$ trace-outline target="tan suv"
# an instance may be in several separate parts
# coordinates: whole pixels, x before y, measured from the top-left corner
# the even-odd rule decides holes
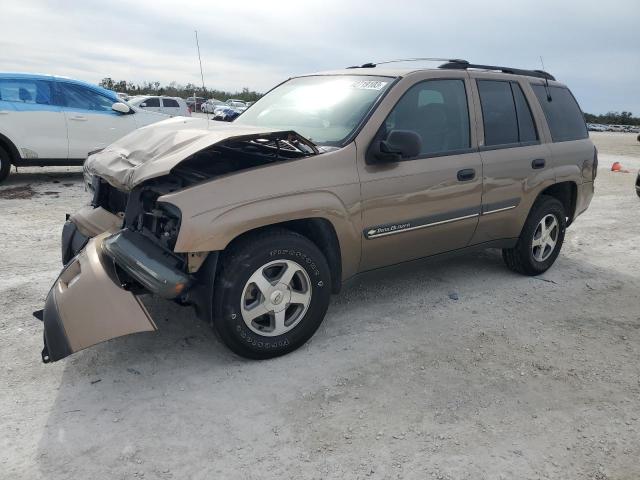
[[[526,275],[536,275],[548,270],[559,254],[567,226],[588,207],[593,194],[598,159],[580,109],[570,91],[546,72],[477,65],[455,59],[434,69],[394,70],[371,65],[292,78],[273,89],[231,124],[179,117],[137,130],[86,160],[84,173],[93,193],[92,203],[68,218],[63,230],[62,252],[64,269],[50,291],[44,308],[44,361],[54,361],[86,347],[114,337],[158,328],[137,296],[146,292],[192,306],[235,353],[252,358],[269,358],[297,349],[313,335],[325,316],[331,293],[338,293],[345,281],[362,272],[447,252],[501,247],[507,267]]]

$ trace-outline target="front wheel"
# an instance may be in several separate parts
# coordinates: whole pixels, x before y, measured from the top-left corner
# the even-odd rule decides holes
[[[526,221],[518,241],[515,247],[502,250],[503,259],[510,269],[519,273],[532,276],[543,273],[551,267],[558,256],[564,240],[566,225],[566,215],[563,204],[554,197],[542,195],[534,204]]]
[[[214,326],[227,346],[236,353],[247,358],[264,359],[289,353],[304,344],[315,332],[323,320],[330,301],[331,283],[329,268],[324,255],[312,242],[297,233],[285,230],[271,230],[243,239],[224,256],[215,284],[214,305]]]

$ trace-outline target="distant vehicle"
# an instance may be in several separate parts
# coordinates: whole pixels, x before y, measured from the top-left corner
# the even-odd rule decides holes
[[[603,132],[607,130],[607,129],[608,128],[603,125],[597,124],[593,124],[589,123],[588,125],[587,123],[588,130],[591,131]]]
[[[168,117],[127,105],[115,92],[87,83],[63,77],[35,74],[0,73],[0,182],[8,176],[12,164],[18,166],[81,165],[90,153],[102,149],[121,137],[140,127],[160,121]]]
[[[224,105],[224,102],[213,98],[207,100],[203,103],[202,104],[200,108],[201,112],[206,113],[214,113],[215,106],[216,107],[222,105]]]
[[[241,112],[247,109],[248,107],[246,103],[244,101],[240,100],[232,99],[230,99],[225,102],[225,104],[234,108],[240,111]]]
[[[246,106],[249,107],[255,103],[254,101],[248,101],[250,102],[246,102]]]
[[[139,107],[145,110],[160,113],[171,116],[191,116],[191,111],[184,99],[178,97],[158,96],[137,96],[129,101],[129,104]]]
[[[201,111],[201,106],[206,100],[205,98],[201,97],[188,97],[186,100],[187,105],[193,113],[194,112]]]
[[[121,99],[125,101],[127,101],[131,98],[130,97],[127,93],[121,92],[116,92],[117,96]]]
[[[223,105],[215,108],[213,113],[214,117],[213,118],[214,120],[225,121],[230,122],[236,119],[242,112],[242,111],[235,107],[228,105]]]

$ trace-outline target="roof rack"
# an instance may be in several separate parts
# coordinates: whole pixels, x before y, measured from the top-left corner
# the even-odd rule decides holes
[[[476,69],[496,71],[517,75],[528,76],[540,78],[547,80],[555,80],[554,76],[542,70],[527,70],[508,67],[473,64],[472,64],[465,60],[451,60],[439,66],[440,69],[451,69],[466,70],[471,68]]]
[[[363,68],[374,68],[378,65],[393,63],[407,62],[420,61],[434,61],[438,62],[442,61],[450,63],[463,62],[469,63],[466,60],[456,59],[439,58],[427,57],[420,57],[418,58],[397,59],[379,62],[370,62],[359,65],[347,67],[348,69]]]

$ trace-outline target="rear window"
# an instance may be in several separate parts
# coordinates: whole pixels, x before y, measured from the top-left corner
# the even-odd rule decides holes
[[[51,82],[44,80],[22,79],[0,79],[0,100],[11,102],[50,105],[54,104],[53,99]]]
[[[526,143],[536,141],[538,137],[531,111],[519,84],[515,82],[484,80],[478,80],[478,86],[481,102],[484,130],[485,146],[494,146]]]
[[[165,107],[178,108],[179,106],[178,102],[176,101],[177,100],[164,98],[163,100],[162,98],[163,106]]]
[[[548,87],[549,93],[551,100],[548,99],[547,92],[547,88],[543,85],[531,85],[543,109],[554,142],[560,142],[584,139],[588,137],[588,132],[583,114],[575,99],[571,93],[567,88],[563,87],[552,86]]]

